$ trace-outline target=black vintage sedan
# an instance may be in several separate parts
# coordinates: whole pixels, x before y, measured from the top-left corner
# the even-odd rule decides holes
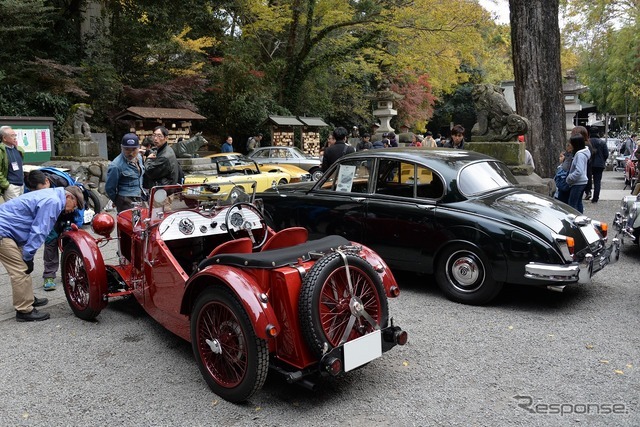
[[[343,157],[330,168],[318,182],[282,185],[262,193],[265,212],[277,230],[296,225],[306,227],[311,239],[336,234],[369,246],[381,255],[392,269],[431,274],[449,299],[467,304],[485,304],[496,296],[504,283],[545,286],[556,291],[571,283],[590,283],[592,275],[619,258],[619,243],[616,238],[607,246],[607,224],[586,217],[567,205],[545,196],[519,188],[516,180],[506,165],[496,159],[471,151],[447,149],[393,148],[361,151]]]

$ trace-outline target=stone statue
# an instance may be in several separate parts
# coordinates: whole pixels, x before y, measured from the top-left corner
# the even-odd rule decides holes
[[[194,136],[186,140],[179,141],[172,147],[175,153],[176,157],[181,158],[191,158],[198,157],[196,151],[202,146],[209,142],[203,137],[201,133],[199,133]]]
[[[93,116],[94,112],[89,104],[79,103],[81,104],[74,104],[70,110],[70,115],[63,126],[63,136],[72,136],[78,138],[84,138],[91,139],[91,132],[89,124],[87,123],[87,119]]]
[[[529,130],[530,126],[528,119],[516,114],[506,101],[503,88],[490,84],[477,84],[472,91],[472,96],[475,105],[477,116],[477,122],[473,127],[471,131],[472,137],[472,141],[515,141],[518,135],[524,135]]]

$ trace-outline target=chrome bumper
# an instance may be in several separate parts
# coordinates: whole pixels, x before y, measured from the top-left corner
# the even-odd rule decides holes
[[[636,243],[636,238],[634,234],[634,229],[632,225],[629,225],[629,222],[633,223],[634,221],[622,216],[618,211],[614,218],[612,226],[616,232],[616,237],[619,237],[621,244],[624,244],[624,239],[629,238],[632,243]]]
[[[539,280],[548,282],[565,283],[575,283],[586,284],[591,283],[591,279],[592,275],[604,268],[607,264],[612,264],[618,261],[620,253],[620,239],[614,238],[611,245],[604,250],[597,258],[591,254],[587,254],[581,262],[577,262],[567,265],[547,264],[532,262],[525,266],[525,277],[531,279]]]

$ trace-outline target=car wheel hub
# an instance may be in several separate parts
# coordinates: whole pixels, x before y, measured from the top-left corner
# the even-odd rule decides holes
[[[480,276],[480,270],[478,265],[475,260],[469,257],[463,257],[456,260],[452,265],[451,272],[453,279],[462,286],[471,286],[477,281]]]
[[[216,354],[220,354],[222,353],[222,349],[220,343],[217,339],[209,340],[211,339],[206,339],[205,341],[210,348],[213,353]]]

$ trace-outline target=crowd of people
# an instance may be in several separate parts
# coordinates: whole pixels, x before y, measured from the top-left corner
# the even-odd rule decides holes
[[[560,153],[559,162],[554,179],[556,186],[556,192],[555,197],[559,200],[568,204],[580,212],[584,212],[583,200],[591,200],[591,203],[598,203],[600,194],[602,177],[609,154],[609,150],[605,141],[599,137],[599,131],[597,127],[593,127],[588,130],[582,126],[577,126],[572,129],[569,141],[564,151]]]
[[[85,200],[83,191],[71,176],[54,168],[35,169],[25,176],[23,165],[23,150],[17,144],[17,134],[10,126],[1,126],[0,131],[0,189],[2,200],[0,207],[0,261],[8,272],[11,282],[16,320],[21,322],[46,320],[50,317],[49,313],[36,309],[47,304],[49,299],[34,297],[31,274],[34,267],[34,257],[37,250],[44,245],[43,258],[43,287],[45,291],[55,290],[55,276],[59,266],[58,239],[61,233],[73,223],[81,226],[84,221]],[[118,211],[129,209],[146,199],[148,190],[157,185],[170,185],[182,182],[184,176],[173,149],[167,144],[169,132],[163,125],[154,129],[151,141],[145,140],[141,145],[137,135],[133,133],[124,134],[121,141],[121,153],[109,164],[105,186],[105,192]]]

